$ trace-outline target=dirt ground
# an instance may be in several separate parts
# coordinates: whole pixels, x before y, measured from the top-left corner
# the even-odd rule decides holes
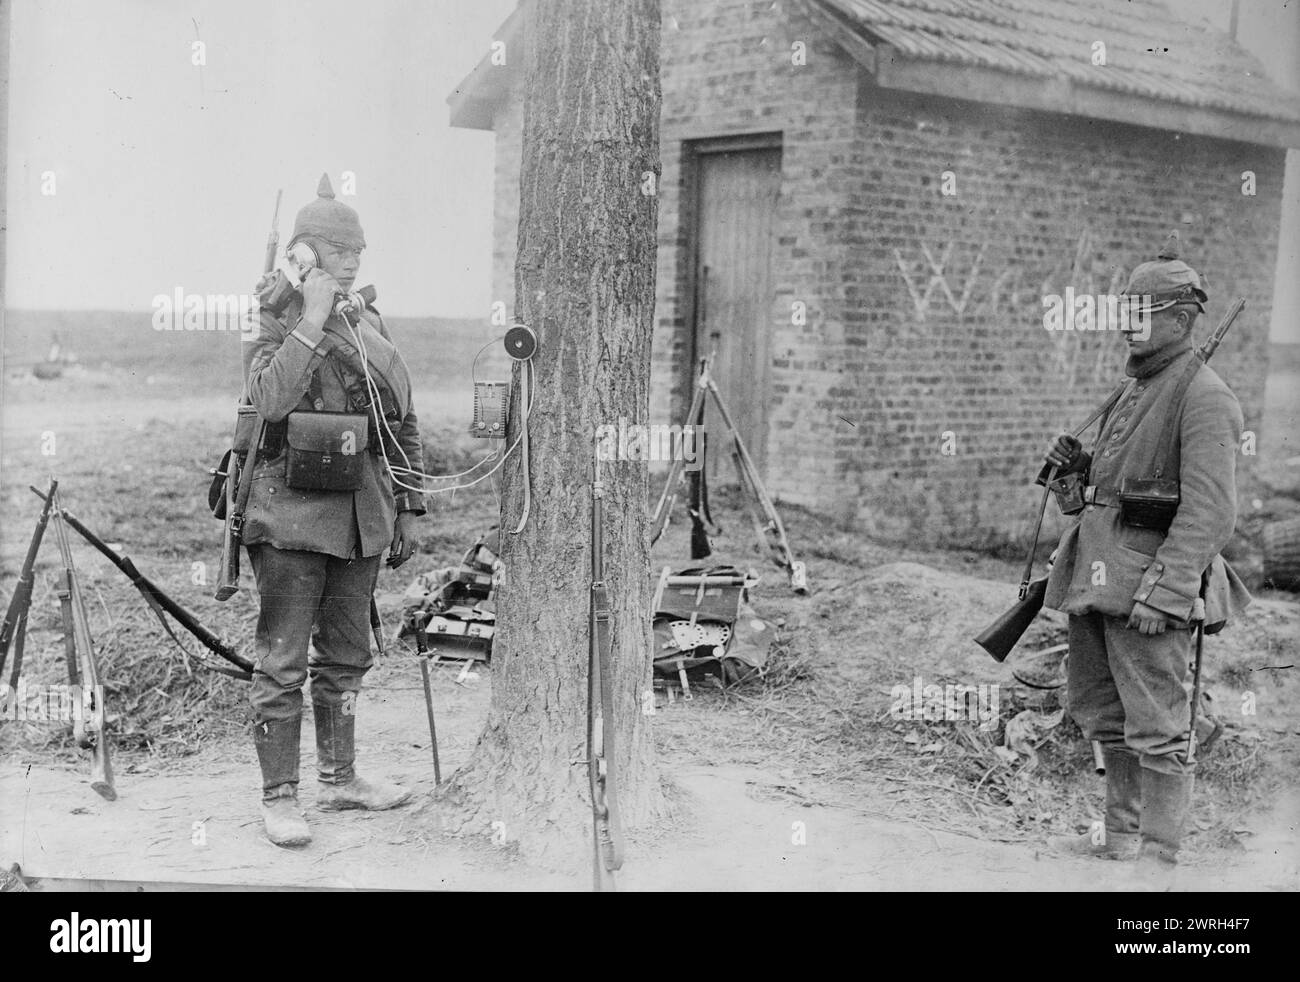
[[[714,509],[727,528],[720,556],[763,572],[754,609],[781,628],[769,680],[726,692],[705,683],[690,702],[661,693],[653,725],[673,815],[655,828],[634,830],[619,885],[626,890],[1093,890],[1117,886],[1121,864],[1064,860],[1042,851],[1046,834],[1082,830],[1100,813],[1100,789],[1085,743],[1067,720],[1039,735],[1031,754],[998,754],[1009,719],[1024,711],[1048,718],[1055,694],[1027,689],[968,642],[969,635],[1013,598],[1017,564],[972,554],[912,550],[869,543],[797,509],[783,510],[796,549],[807,560],[813,595],[794,598],[777,571],[748,549],[745,517],[724,494]],[[256,761],[239,712],[240,682],[214,682],[213,712],[196,737],[146,738],[116,750],[118,801],[106,803],[90,790],[85,762],[44,724],[0,725],[0,857],[51,890],[193,884],[277,888],[588,890],[589,869],[538,870],[516,856],[508,835],[471,840],[443,834],[427,793],[435,786],[420,676],[414,660],[394,652],[371,673],[359,707],[358,740],[362,769],[401,780],[417,792],[413,805],[382,814],[315,812],[311,780],[302,783],[315,840],[300,852],[274,848],[259,829]],[[247,643],[256,609],[249,592],[223,607],[192,581],[195,561],[216,567],[219,526],[203,513],[200,497],[231,420],[232,399],[163,379],[146,386],[122,372],[100,372],[40,384],[6,381],[2,472],[4,574],[10,587],[38,508],[26,484],[43,484],[51,469],[64,481],[65,504],[225,637]],[[1300,887],[1300,693],[1296,678],[1300,609],[1291,596],[1263,594],[1244,623],[1206,644],[1214,665],[1206,674],[1228,731],[1203,770],[1180,882],[1188,890],[1294,890]],[[418,569],[449,564],[494,520],[496,497],[486,488],[440,504],[424,523],[417,568],[381,574],[381,609],[393,625],[401,590]],[[111,657],[140,644],[175,657],[125,579],[77,543],[77,565],[93,597],[92,624]],[[434,697],[444,778],[467,758],[485,717],[491,682],[486,668],[463,677],[458,663],[435,671]],[[1001,727],[891,719],[891,689],[930,681],[999,685]],[[33,677],[55,679],[62,647],[47,577],[58,557],[51,541],[43,550],[28,658]],[[469,394],[432,389],[416,395],[424,420],[447,420],[459,430]],[[686,554],[681,520],[655,553],[656,566]],[[1042,618],[1031,643],[1058,640],[1059,620]],[[305,722],[302,767],[308,777],[314,764],[310,722]],[[58,437],[55,456],[41,454],[49,432]],[[1236,713],[1248,693],[1256,714]]]

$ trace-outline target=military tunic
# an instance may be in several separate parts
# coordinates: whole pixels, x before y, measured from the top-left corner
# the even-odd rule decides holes
[[[1047,587],[1044,605],[1070,613],[1069,699],[1071,712],[1090,739],[1127,745],[1142,757],[1142,766],[1177,774],[1188,766],[1184,751],[1190,718],[1188,663],[1191,655],[1191,618],[1206,570],[1206,625],[1216,630],[1251,602],[1244,587],[1219,554],[1234,531],[1236,516],[1235,463],[1244,419],[1234,394],[1208,366],[1201,366],[1188,386],[1169,458],[1160,443],[1166,420],[1176,414],[1175,388],[1194,355],[1189,340],[1154,355],[1103,419],[1096,447],[1074,467],[1085,472],[1091,501],[1062,535]],[[1124,524],[1116,495],[1124,478],[1151,478],[1158,459],[1168,459],[1180,483],[1180,502],[1168,533]],[[1147,636],[1125,626],[1136,601],[1161,611],[1175,622],[1161,635]]]
[[[255,721],[296,719],[302,708],[302,686],[310,673],[313,703],[349,706],[371,664],[369,608],[383,550],[391,545],[397,511],[424,512],[421,495],[395,486],[380,454],[386,451],[392,464],[424,469],[417,417],[410,402],[407,369],[393,348],[386,362],[373,366],[382,375],[406,380],[405,397],[384,387],[380,395],[398,446],[372,436],[363,461],[361,487],[355,491],[320,491],[289,488],[286,483],[287,455],[282,448],[272,456],[258,454],[243,530],[262,602],[255,637],[255,671],[250,697]],[[298,329],[302,303],[296,297],[280,318],[262,310],[258,327],[245,342],[246,398],[269,424],[278,423],[294,411],[368,412],[369,394],[361,371],[334,352],[348,328],[336,315],[327,320],[325,337],[314,344]],[[362,316],[385,339],[391,338],[378,315],[368,310]]]

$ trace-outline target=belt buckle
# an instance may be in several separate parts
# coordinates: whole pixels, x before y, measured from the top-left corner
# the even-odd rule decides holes
[[[1097,486],[1093,485],[1084,487],[1083,496],[1084,503],[1088,505],[1094,505],[1096,502],[1096,498]]]

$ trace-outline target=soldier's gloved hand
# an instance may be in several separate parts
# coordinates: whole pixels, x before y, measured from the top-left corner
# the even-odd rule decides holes
[[[405,563],[412,556],[415,546],[414,528],[416,515],[412,512],[399,512],[396,517],[395,524],[395,531],[386,565],[394,569]]]
[[[1140,602],[1135,602],[1127,624],[1128,629],[1137,629],[1141,634],[1153,636],[1164,633],[1170,621],[1169,617],[1161,611]]]
[[[254,288],[254,295],[260,295],[274,283],[277,275],[275,269],[270,272],[264,273],[258,280]]]
[[[336,295],[341,291],[341,287],[333,277],[318,268],[314,268],[308,272],[302,287],[304,305],[302,318],[314,328],[321,328],[329,318],[332,312]]]
[[[1048,464],[1057,468],[1060,473],[1069,473],[1076,469],[1083,456],[1083,447],[1081,441],[1069,434],[1061,434],[1050,446],[1044,458]]]

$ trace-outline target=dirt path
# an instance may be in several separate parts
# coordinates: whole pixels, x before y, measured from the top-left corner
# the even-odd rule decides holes
[[[138,883],[240,884],[255,887],[494,890],[586,890],[588,870],[550,871],[531,867],[489,838],[459,839],[438,833],[433,814],[409,807],[385,813],[321,813],[312,809],[314,753],[307,720],[303,746],[303,794],[315,839],[305,850],[281,850],[264,839],[257,810],[257,769],[250,741],[241,741],[161,767],[140,756],[118,759],[118,801],[106,803],[90,790],[84,767],[5,764],[0,771],[0,857],[19,861],[28,876],[116,882],[111,889]],[[1035,844],[994,842],[883,817],[891,806],[882,796],[846,795],[844,788],[759,767],[703,764],[697,757],[670,753],[660,755],[674,788],[675,814],[662,827],[633,836],[620,886],[624,890],[1106,890],[1116,882],[1119,865],[1062,860],[1042,853]],[[359,706],[361,761],[373,772],[400,778],[422,798],[434,785],[418,670],[410,662],[391,659],[376,670]],[[1195,861],[1183,870],[1183,888],[1213,890],[1294,890],[1300,888],[1296,829],[1300,808],[1299,790],[1253,823],[1256,833],[1238,855]],[[434,691],[444,776],[466,759],[486,712],[489,682],[484,675],[457,683],[458,668],[440,669]],[[665,732],[697,730],[700,715],[717,711],[701,699],[659,706],[657,725]],[[48,882],[49,890],[75,885]]]

